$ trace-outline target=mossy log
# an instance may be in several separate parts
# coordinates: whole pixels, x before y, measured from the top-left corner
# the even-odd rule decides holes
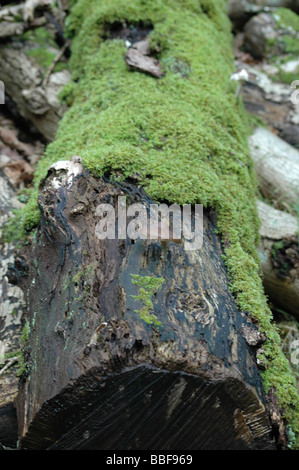
[[[204,216],[204,243],[200,250],[186,252],[182,243],[168,242],[164,256],[160,240],[98,240],[96,236],[97,206],[101,203],[117,204],[117,197],[125,194],[126,186],[113,185],[82,171],[69,184],[69,161],[64,169],[63,163],[50,171],[40,190],[39,202],[42,218],[32,243],[22,255],[29,275],[17,277],[28,296],[30,316],[26,348],[26,365],[17,404],[21,448],[26,449],[240,449],[272,449],[273,443],[263,389],[256,361],[256,351],[264,339],[246,312],[239,311],[229,289],[219,236],[215,234],[212,213],[206,212]],[[138,286],[133,281],[132,274],[145,278],[163,278],[162,288],[153,296],[153,312],[159,323],[143,320],[138,310],[142,305],[134,298],[138,293]],[[139,194],[141,190],[130,185],[131,195]]]
[[[241,101],[236,99],[236,87],[230,78],[235,69],[233,64],[231,26],[227,16],[225,0],[193,2],[161,1],[142,2],[78,0],[72,4],[68,21],[68,37],[72,40],[70,66],[72,78],[60,97],[70,106],[60,123],[54,142],[49,145],[36,170],[34,191],[21,217],[21,226],[36,231],[19,261],[24,274],[13,271],[11,281],[20,283],[25,291],[30,314],[26,324],[22,384],[17,405],[21,448],[125,448],[129,449],[271,448],[273,443],[263,389],[271,403],[270,414],[276,425],[278,445],[287,445],[288,436],[298,431],[298,395],[288,361],[281,351],[281,345],[263,289],[257,250],[258,221],[254,167],[247,144],[249,125]],[[146,197],[171,204],[201,204],[205,207],[204,226],[205,239],[202,250],[186,252],[176,243],[150,244],[144,241],[108,240],[100,242],[95,238],[96,204],[115,200],[122,186],[124,192],[133,183]],[[70,187],[51,183],[54,173],[48,174],[49,165],[80,155],[89,174],[79,173]],[[141,296],[131,275],[164,280],[153,299],[146,298],[147,308],[153,304],[153,313],[139,315],[143,307],[132,296]],[[161,71],[159,78],[128,62],[128,50],[146,39],[149,54]],[[116,181],[112,186],[100,176]],[[215,224],[209,216],[214,210],[216,215]]]
[[[299,176],[299,151],[267,129],[261,127],[256,129],[249,139],[249,144],[252,158],[254,162],[259,184],[260,190],[264,197],[274,202],[282,208],[286,207],[291,211],[295,210],[298,203],[299,195],[299,188],[298,184]]]

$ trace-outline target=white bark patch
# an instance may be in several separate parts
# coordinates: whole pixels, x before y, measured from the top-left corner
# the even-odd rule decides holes
[[[170,393],[168,397],[167,404],[168,404],[167,415],[167,419],[171,419],[170,418],[175,409],[179,406],[182,401],[182,396],[185,388],[187,384],[186,380],[182,378],[180,378],[179,382],[175,384]]]
[[[62,186],[67,186],[71,185],[75,177],[79,175],[83,172],[83,167],[81,162],[81,158],[77,156],[73,156],[70,161],[66,160],[67,161],[59,161],[50,166],[49,172],[54,172],[54,177],[52,177],[51,182],[53,188],[57,190]]]

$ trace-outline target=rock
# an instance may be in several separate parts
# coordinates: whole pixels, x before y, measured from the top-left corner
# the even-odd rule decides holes
[[[228,14],[235,27],[239,29],[243,27],[246,22],[254,15],[263,11],[267,11],[271,8],[283,7],[288,8],[298,13],[299,13],[299,2],[296,0],[228,0]]]
[[[280,16],[282,13],[281,9],[273,12],[263,12],[251,18],[245,26],[244,31],[245,35],[244,40],[244,44],[247,51],[256,59],[268,58],[287,53],[292,52],[293,46],[293,41],[296,42],[299,37],[299,21],[297,29],[297,19],[295,14],[285,9],[287,16],[284,12],[284,19]]]
[[[244,29],[245,33],[244,43],[247,51],[251,53],[252,56],[258,59],[262,59],[267,53],[270,43],[276,43],[278,38],[277,32],[275,30],[275,21],[271,13],[261,13],[250,20],[246,25]]]

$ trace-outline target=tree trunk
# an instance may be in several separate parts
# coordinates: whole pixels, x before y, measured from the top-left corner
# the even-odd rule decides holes
[[[107,201],[117,207],[117,197],[126,193],[117,186],[83,173],[77,175],[72,184],[59,164],[60,170],[51,170],[40,191],[39,204],[42,215],[41,224],[26,255],[29,276],[21,276],[21,285],[29,295],[30,329],[28,340],[26,372],[17,404],[22,449],[30,449],[242,449],[272,449],[270,429],[255,352],[264,339],[246,313],[239,311],[229,291],[227,275],[223,262],[220,238],[215,235],[211,214],[204,215],[204,242],[202,250],[186,251],[181,244],[168,241],[164,255],[160,240],[98,240],[96,236],[96,206]],[[162,288],[153,297],[153,310],[144,320],[138,311],[143,305],[133,297],[138,295],[138,285],[133,283],[132,274],[147,279],[162,278]],[[153,313],[158,320],[151,323]],[[143,204],[149,200],[144,195]]]
[[[261,449],[287,448],[291,432],[297,432],[298,398],[289,364],[281,350],[279,338],[263,291],[257,250],[258,228],[254,166],[247,146],[248,122],[231,77],[233,70],[231,32],[224,0],[193,2],[117,2],[95,2],[90,9],[90,0],[74,1],[68,21],[68,37],[72,37],[71,80],[63,91],[63,100],[70,106],[55,131],[65,106],[58,106],[57,87],[53,107],[46,96],[55,74],[48,69],[47,82],[32,68],[22,66],[31,62],[21,54],[16,63],[25,74],[34,76],[24,92],[20,83],[11,82],[10,60],[2,68],[12,88],[5,87],[25,118],[32,121],[47,140],[54,140],[37,166],[34,189],[21,217],[22,226],[27,230],[27,242],[8,271],[8,280],[24,290],[28,311],[22,334],[22,358],[19,365],[20,385],[16,402],[20,449],[132,449],[136,450]],[[104,203],[117,209],[117,227],[121,226],[122,202],[128,209],[135,201],[148,209],[153,200],[171,204],[203,204],[203,244],[199,250],[185,250],[185,240],[163,237],[159,240],[125,237],[99,239],[99,228],[105,215],[99,211],[99,205]]]

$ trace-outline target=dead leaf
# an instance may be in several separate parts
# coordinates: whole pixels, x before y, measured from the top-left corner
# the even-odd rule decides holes
[[[149,74],[157,78],[161,78],[163,75],[162,70],[161,72],[159,61],[153,58],[144,55],[138,50],[132,47],[128,51],[125,57],[125,60],[128,66],[133,69],[142,72]]]

